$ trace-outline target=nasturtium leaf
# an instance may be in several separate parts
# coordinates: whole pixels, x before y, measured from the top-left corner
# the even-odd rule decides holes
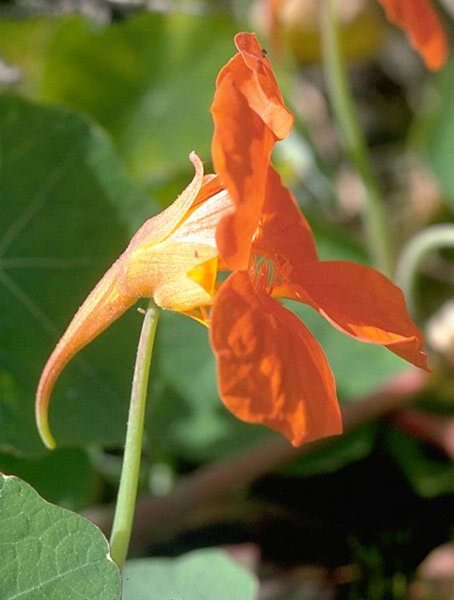
[[[123,600],[257,600],[258,582],[254,576],[229,558],[224,552],[212,549],[192,552],[177,559],[146,559],[132,560],[126,563],[123,580]]]
[[[15,477],[8,477],[0,474],[0,546],[2,550],[2,558],[0,562],[0,596],[2,600],[76,600],[120,600],[121,583],[119,570],[110,558],[107,541],[97,527],[82,517],[65,509],[50,504],[44,500],[26,483]]]
[[[58,448],[54,451],[47,453],[43,456],[17,456],[11,453],[0,453],[0,471],[8,475],[15,475],[25,480],[36,489],[36,491],[48,501],[73,510],[78,510],[94,503],[99,486],[99,477],[95,471],[89,456],[85,449],[73,448]]]
[[[151,217],[156,208],[148,196],[134,187],[126,177],[108,139],[98,128],[70,112],[36,105],[18,98],[3,96],[0,100],[0,194],[2,209],[0,235],[0,448],[31,452],[43,450],[34,421],[34,396],[40,373],[49,354],[80,304],[103,273],[126,246],[130,235],[129,213],[146,206]],[[118,444],[123,440],[134,355],[141,318],[134,310],[106,332],[69,365],[57,385],[51,406],[50,422],[58,444],[75,445],[86,443]]]
[[[164,14],[155,12],[138,15],[110,25],[95,24],[86,19],[73,17],[62,21],[44,48],[45,56],[40,92],[34,97],[49,102],[66,105],[90,115],[111,133],[131,172],[142,179],[152,182],[157,173],[176,173],[181,168],[188,169],[187,156],[194,149],[205,159],[209,158],[212,129],[212,123],[209,111],[218,70],[234,52],[233,39],[236,28],[233,19],[225,15],[210,15],[198,16],[180,13]]]

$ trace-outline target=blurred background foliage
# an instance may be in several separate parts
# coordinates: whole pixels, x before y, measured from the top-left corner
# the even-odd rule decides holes
[[[321,69],[318,1],[289,0],[283,4],[274,38],[268,41],[264,3],[243,0],[171,1],[20,0],[0,2],[0,188],[2,211],[0,234],[0,470],[24,477],[47,499],[77,510],[112,500],[119,472],[119,451],[123,441],[134,355],[142,316],[133,309],[72,362],[56,388],[50,418],[60,448],[50,455],[40,444],[33,420],[34,391],[44,362],[77,307],[142,222],[173,200],[192,176],[188,153],[196,149],[210,170],[211,118],[209,112],[217,71],[234,53],[232,37],[237,30],[256,30],[267,48],[288,103],[297,116],[291,137],[277,146],[274,159],[313,227],[322,258],[368,261],[360,220],[363,186],[343,154],[328,107]],[[304,585],[294,574],[282,584],[288,595],[263,598],[305,598],[311,585],[323,599],[335,579],[346,598],[405,598],[416,566],[431,548],[449,539],[454,517],[438,509],[454,499],[454,470],[451,457],[387,423],[371,423],[298,460],[249,491],[248,500],[274,506],[273,518],[288,524],[298,515],[298,541],[289,537],[285,526],[278,533],[260,508],[254,527],[243,522],[218,541],[254,541],[279,564],[321,564],[332,570],[350,565],[344,575],[307,577]],[[371,0],[340,2],[339,16],[352,86],[383,190],[396,249],[427,224],[452,221],[454,206],[454,62],[437,75],[428,74],[401,34],[387,25],[380,10]],[[179,476],[209,462],[245,451],[256,441],[274,437],[266,430],[238,422],[224,408],[217,395],[214,362],[204,328],[180,315],[163,313],[152,371],[142,486],[158,495],[171,490]],[[416,291],[421,321],[432,344],[433,383],[421,399],[426,410],[454,415],[454,316],[444,320],[442,342],[430,332],[438,312],[453,294],[454,269],[452,252],[444,251],[425,260]],[[341,335],[308,308],[291,305],[323,344],[335,374],[341,399],[346,403],[358,401],[407,368],[403,361],[382,349],[360,344]],[[292,551],[272,554],[279,538],[291,539]],[[432,519],[434,530],[418,532],[419,519]],[[442,7],[448,31],[452,28],[448,1]],[[382,536],[370,525],[378,521]]]

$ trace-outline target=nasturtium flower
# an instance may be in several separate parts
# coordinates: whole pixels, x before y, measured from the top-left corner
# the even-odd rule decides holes
[[[231,202],[225,190],[220,186],[218,178],[213,175],[204,175],[202,162],[194,152],[189,156],[195,168],[194,179],[172,205],[162,212],[146,221],[131,240],[126,250],[110,268],[82,304],[48,360],[40,379],[36,401],[36,416],[40,435],[48,447],[54,447],[55,443],[48,427],[48,407],[52,390],[62,370],[74,356],[142,297],[153,298],[158,306],[183,313],[203,322],[207,318],[206,307],[212,303],[218,267],[218,254],[215,238],[216,227],[219,220],[230,208]]]
[[[290,297],[313,307],[343,332],[362,341],[380,344],[418,366],[426,368],[421,335],[408,316],[401,291],[386,278],[370,267],[342,261],[320,262],[309,225],[271,164],[273,144],[289,135],[294,118],[285,105],[268,59],[253,33],[239,33],[235,38],[238,53],[219,71],[212,110],[215,125],[212,152],[216,175],[204,175],[201,161],[193,152],[190,156],[196,171],[193,181],[169,208],[146,222],[133,237],[127,249],[110,268],[79,309],[47,363],[38,386],[36,409],[40,435],[49,447],[55,446],[47,422],[49,398],[56,380],[68,361],[141,297],[151,297],[160,307],[180,312],[209,325],[211,343],[217,359],[219,392],[224,403],[235,416],[247,422],[261,423],[284,434],[294,445],[341,432],[342,425],[334,378],[322,349],[304,324],[277,300]],[[220,270],[232,272],[221,285],[217,279]]]
[[[212,110],[215,122],[213,153],[215,168],[233,201],[234,210],[220,221],[217,235],[220,258],[236,270],[221,286],[211,312],[210,330],[211,342],[217,358],[220,395],[226,405],[236,416],[245,421],[264,424],[284,434],[294,445],[341,432],[342,426],[334,378],[322,349],[307,328],[276,299],[283,296],[310,305],[341,331],[361,341],[382,345],[419,367],[427,368],[422,336],[408,316],[402,292],[384,276],[370,267],[344,261],[319,261],[309,225],[269,161],[273,144],[288,133],[291,123],[267,59],[253,34],[241,33],[234,38],[239,52],[220,72]],[[229,99],[235,108],[235,119],[231,117]],[[250,206],[245,191],[252,197]]]

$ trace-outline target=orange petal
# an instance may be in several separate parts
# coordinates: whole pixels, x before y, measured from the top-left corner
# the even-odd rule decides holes
[[[195,170],[194,177],[190,183],[172,204],[168,206],[165,210],[149,219],[144,223],[136,233],[131,240],[127,250],[134,249],[138,247],[150,246],[156,244],[169,236],[182,220],[195,203],[205,181],[204,174],[203,164],[201,160],[195,152],[191,152],[189,158],[193,165]],[[208,179],[207,184],[212,187],[212,182]]]
[[[216,248],[216,233],[217,227],[221,219],[232,210],[233,203],[227,191],[222,189],[210,197],[207,196],[207,192],[212,191],[216,189],[210,182],[207,186],[203,186],[196,200],[190,213],[168,239],[174,241],[182,241],[203,244],[207,244]]]
[[[269,61],[253,33],[241,32],[235,35],[235,44],[246,65],[250,70],[250,76],[238,82],[241,90],[251,107],[261,118],[279,140],[286,138],[289,134],[293,125],[294,117],[284,104],[283,99]]]
[[[215,129],[212,145],[212,153],[215,169],[233,201],[235,210],[223,219],[218,228],[217,239],[222,261],[233,270],[247,268],[251,241],[256,228],[265,197],[267,172],[273,147],[276,141],[287,136],[293,123],[293,117],[284,104],[268,60],[263,54],[254,34],[241,33],[234,38],[240,52],[225,65],[218,76],[215,95],[211,110],[214,119]]]
[[[212,310],[210,330],[212,345],[217,358],[219,390],[224,403],[234,415],[243,421],[263,424],[284,434],[294,446],[323,437],[341,433],[342,427],[340,410],[337,402],[334,378],[322,349],[303,324],[292,314],[269,296],[256,293],[246,272],[237,272],[222,284]]]
[[[231,209],[231,199],[224,190],[199,204],[198,197],[193,206],[195,206],[169,237],[157,244],[129,247],[123,256],[124,265],[122,279],[125,290],[137,296],[153,297],[157,305],[163,308],[187,313],[197,306],[211,305],[217,271],[217,262],[218,250],[216,245],[215,234],[219,220]],[[204,194],[203,187],[199,195]]]
[[[419,51],[423,57],[428,68],[434,70],[441,68],[445,64],[448,53],[448,45],[447,38],[439,18],[429,0],[379,0],[386,12],[388,19],[405,31],[413,47]]]
[[[267,257],[272,260],[280,276],[285,280],[293,267],[311,261],[317,261],[317,253],[312,232],[306,219],[299,209],[290,191],[283,184],[279,175],[273,168],[269,166],[265,201],[258,228],[255,234],[252,249],[252,256]]]
[[[89,295],[79,309],[48,360],[40,379],[36,397],[36,418],[39,432],[43,441],[48,448],[54,448],[56,444],[49,429],[48,420],[48,408],[53,387],[64,368],[73,357],[118,318],[135,302],[137,298],[125,295],[119,288],[117,284],[122,266],[119,260],[110,268]]]
[[[180,312],[186,312],[196,307],[211,304],[214,287],[217,273],[216,249],[205,245],[185,243],[177,243],[167,244],[162,248],[145,254],[143,259],[134,258],[127,267],[127,274],[125,280],[126,289],[134,290],[138,297],[152,297],[159,307]]]
[[[400,289],[382,274],[368,266],[345,261],[323,261],[316,263],[306,263],[292,274],[293,297],[311,305],[341,331],[361,341],[383,345],[396,354],[419,367],[427,369],[427,358],[422,350],[423,342],[423,335],[410,319],[406,309],[404,297]]]
[[[206,174],[203,179],[202,186],[191,208],[193,210],[199,205],[203,203],[210,198],[223,191],[224,188],[222,187],[219,176],[212,174]]]

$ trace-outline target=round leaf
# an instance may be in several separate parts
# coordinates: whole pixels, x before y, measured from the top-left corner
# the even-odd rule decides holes
[[[0,546],[2,550],[2,559],[0,564],[1,600],[13,600],[19,598],[23,600],[93,600],[120,600],[120,573],[108,554],[108,544],[99,530],[91,523],[80,516],[46,502],[26,483],[16,478],[0,475]]]
[[[255,600],[257,593],[258,585],[255,577],[231,560],[223,552],[216,550],[204,550],[190,553],[178,559],[135,560],[127,562],[124,574],[123,600],[162,600],[166,599],[179,600]]]
[[[136,205],[148,206],[150,215],[155,212],[152,202],[126,179],[108,140],[99,130],[80,118],[66,111],[36,105],[17,98],[2,96],[0,100],[0,193],[2,208],[0,231],[0,440],[0,447],[30,452],[43,450],[34,423],[34,396],[40,373],[50,352],[84,298],[126,245],[129,237],[128,215]],[[141,316],[131,311],[70,364],[57,385],[51,406],[51,424],[59,444],[75,445],[92,442],[114,444],[123,440],[132,368]]]

